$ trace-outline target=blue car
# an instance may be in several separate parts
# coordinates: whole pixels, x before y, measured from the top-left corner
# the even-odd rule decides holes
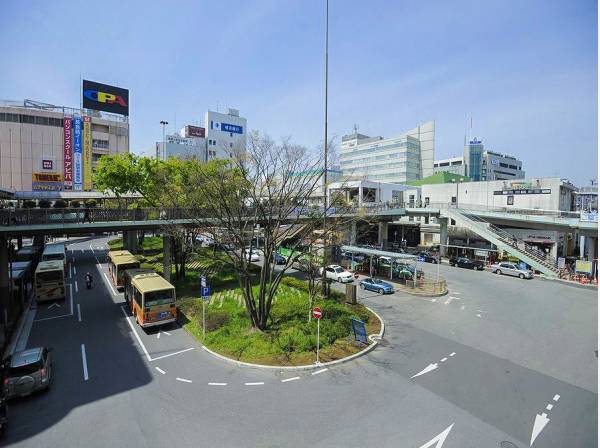
[[[394,289],[392,285],[384,281],[377,279],[368,278],[363,280],[359,283],[361,289],[366,290],[377,292],[380,294],[390,294],[394,293]]]

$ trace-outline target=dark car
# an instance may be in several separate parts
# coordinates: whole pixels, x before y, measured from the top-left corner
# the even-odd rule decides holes
[[[394,276],[402,280],[414,280],[415,269],[413,265],[405,263],[396,263],[393,268],[393,272]],[[424,272],[418,268],[417,273],[417,279],[424,278]]]
[[[282,265],[286,264],[286,258],[276,252],[273,252],[273,263],[277,265]]]
[[[361,289],[366,290],[374,291],[380,294],[394,294],[394,289],[392,285],[388,283],[378,279],[367,278],[363,280],[359,283]]]
[[[7,361],[7,371],[4,378],[3,389],[4,396],[8,399],[12,398],[25,396],[37,391],[46,389],[50,386],[53,377],[52,354],[51,356],[52,348],[38,347],[17,352],[10,357]]]
[[[471,269],[476,270],[483,270],[485,265],[480,261],[471,259],[467,257],[457,257],[455,258],[451,258],[449,262],[451,266],[455,266],[463,268]]]
[[[417,252],[415,255],[418,257],[419,261],[436,264],[438,263],[438,258],[435,256],[429,253],[430,252],[420,251],[422,252]]]

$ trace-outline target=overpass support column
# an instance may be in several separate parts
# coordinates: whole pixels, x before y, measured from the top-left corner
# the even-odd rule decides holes
[[[139,251],[138,240],[137,235],[137,231],[130,231],[128,232],[128,236],[129,244],[128,242],[129,250],[132,254],[137,254]]]
[[[585,245],[587,249],[587,260],[592,262],[595,256],[596,246],[596,238],[594,237],[587,236]]]
[[[350,245],[356,245],[357,235],[357,225],[356,221],[353,221],[350,225]]]
[[[171,237],[168,235],[163,235],[163,277],[168,281],[170,281],[171,273]]]
[[[1,237],[0,240],[0,322],[2,323],[1,327],[4,333],[6,332],[9,298],[9,260],[8,243],[5,238]],[[0,338],[4,338],[7,334],[2,334]]]
[[[381,248],[385,248],[387,243],[388,237],[388,222],[379,222],[378,235],[378,243]]]
[[[448,236],[448,218],[437,218],[440,225],[440,257],[446,256],[447,252]]]

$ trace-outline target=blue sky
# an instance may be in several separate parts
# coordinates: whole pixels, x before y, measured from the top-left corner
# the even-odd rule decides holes
[[[330,136],[350,133],[355,123],[364,134],[392,136],[425,121],[436,120],[436,159],[460,154],[471,116],[475,132],[489,149],[513,154],[522,159],[528,177],[561,175],[580,185],[597,176],[597,5],[591,0],[381,1],[330,0]],[[131,148],[135,153],[150,150],[161,137],[160,119],[179,126],[202,122],[206,108],[238,107],[250,127],[277,137],[291,136],[294,141],[315,148],[323,139],[324,0],[204,1],[30,1],[3,0],[0,29],[3,64],[0,71],[0,98],[20,100],[27,98],[76,107],[80,100],[79,77],[130,88]]]

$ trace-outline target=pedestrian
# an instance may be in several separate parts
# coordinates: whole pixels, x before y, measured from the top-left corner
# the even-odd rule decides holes
[[[91,224],[92,223],[91,212],[90,208],[88,207],[86,207],[84,211],[83,223],[87,222],[86,221]]]

